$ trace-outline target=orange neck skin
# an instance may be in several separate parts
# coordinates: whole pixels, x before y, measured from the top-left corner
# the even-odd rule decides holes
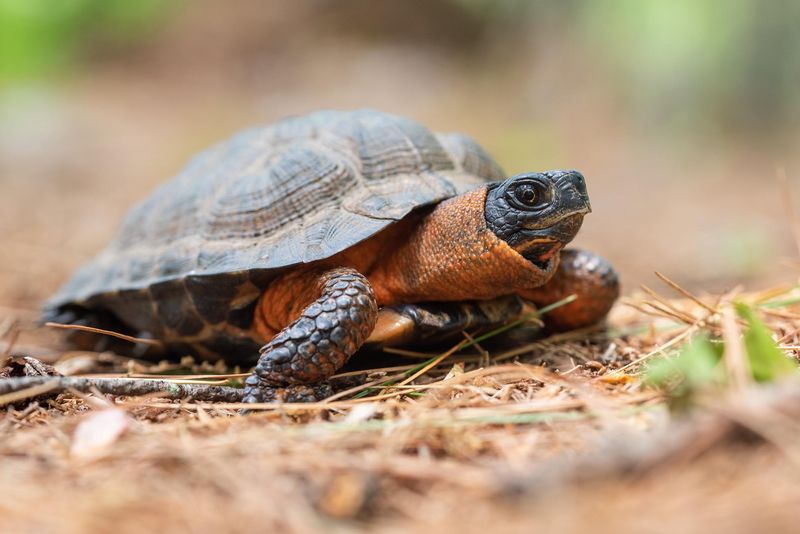
[[[484,216],[486,189],[482,188],[441,202],[425,215],[412,215],[359,244],[332,257],[299,270],[293,270],[273,281],[263,294],[256,311],[256,330],[267,339],[298,316],[306,305],[318,297],[318,280],[321,272],[334,267],[351,267],[366,275],[372,284],[379,306],[428,301],[453,301],[489,299],[533,289],[547,282],[557,267],[557,258],[552,261],[547,271],[540,270],[487,229]]]
[[[552,276],[557,263],[552,261],[549,270],[544,273],[485,227],[484,210],[487,189],[481,188],[442,202],[420,220],[403,241],[397,242],[381,257],[367,274],[373,285],[380,304],[393,304],[426,301],[452,301],[489,299],[540,286]]]

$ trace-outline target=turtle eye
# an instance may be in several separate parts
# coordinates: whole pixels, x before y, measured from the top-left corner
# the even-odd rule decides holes
[[[543,209],[550,201],[552,196],[550,189],[547,185],[537,181],[524,181],[516,186],[511,193],[511,198],[518,208],[523,209]]]

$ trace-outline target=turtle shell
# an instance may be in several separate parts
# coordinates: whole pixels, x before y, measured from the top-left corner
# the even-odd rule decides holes
[[[459,134],[438,134],[413,121],[375,110],[317,112],[246,130],[194,157],[178,175],[160,187],[148,198],[132,209],[109,245],[70,279],[48,303],[49,309],[73,305],[90,307],[115,295],[149,292],[149,302],[163,302],[168,295],[189,286],[196,307],[218,308],[216,320],[224,321],[235,295],[246,285],[253,292],[286,267],[328,258],[377,233],[419,207],[435,203],[490,181],[504,179],[504,174],[490,156],[471,139]],[[142,299],[130,298],[113,306],[116,315],[142,315],[152,311]]]

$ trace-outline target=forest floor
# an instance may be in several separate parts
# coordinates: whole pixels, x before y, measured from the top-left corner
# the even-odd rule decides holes
[[[615,72],[595,56],[576,54],[575,34],[546,18],[519,40],[506,40],[501,30],[490,53],[476,56],[463,46],[473,39],[448,9],[435,19],[428,9],[406,9],[411,19],[395,17],[394,2],[385,17],[404,33],[418,21],[440,41],[447,20],[455,35],[450,45],[346,35],[364,1],[328,9],[326,18],[310,15],[319,2],[283,2],[266,9],[255,0],[232,9],[222,2],[191,2],[171,26],[129,55],[103,49],[96,62],[76,68],[63,82],[9,93],[0,113],[0,366],[10,357],[34,356],[51,363],[64,375],[162,378],[213,384],[241,380],[242,370],[183,362],[157,364],[68,348],[56,329],[35,326],[42,302],[108,241],[126,210],[179,168],[190,155],[244,127],[319,108],[374,107],[415,118],[440,131],[465,131],[486,146],[509,172],[570,166],[587,172],[594,210],[577,242],[614,261],[628,295],[614,309],[605,328],[536,340],[527,325],[455,352],[442,347],[424,354],[356,355],[336,399],[318,404],[265,406],[243,417],[235,405],[72,392],[20,402],[0,393],[0,532],[21,532],[449,532],[796,532],[800,517],[800,380],[781,365],[800,356],[800,302],[796,268],[777,259],[793,252],[792,229],[779,205],[790,196],[772,177],[777,165],[793,171],[800,165],[790,132],[782,143],[755,128],[695,138],[655,126],[649,113],[635,119],[607,78]],[[693,293],[651,282],[654,268],[667,272]],[[718,291],[744,281],[748,288],[768,287],[786,280],[790,285],[771,291]],[[703,133],[714,121],[699,114],[692,123]],[[563,83],[570,71],[592,85]],[[644,281],[659,293],[630,291]]]
[[[800,483],[800,385],[794,370],[781,378],[758,353],[765,329],[788,363],[800,349],[800,294],[793,286],[766,292],[695,296],[665,284],[662,294],[650,291],[623,300],[614,310],[606,328],[527,340],[531,327],[507,331],[463,350],[388,355],[373,360],[361,356],[334,400],[313,404],[274,404],[241,416],[236,405],[167,400],[156,395],[135,398],[73,392],[11,404],[9,396],[0,396],[0,474],[2,531],[6,532],[279,531],[402,531],[709,532],[796,532]],[[190,362],[151,364],[103,353],[58,351],[44,354],[60,372],[68,375],[162,377],[171,380],[219,383],[240,380],[239,370]],[[14,338],[26,322],[6,320],[1,331],[5,355],[35,353],[35,331],[14,348]],[[712,374],[705,373],[701,347],[716,347]],[[668,358],[675,372],[663,376],[663,364]],[[711,341],[686,343],[704,333]]]

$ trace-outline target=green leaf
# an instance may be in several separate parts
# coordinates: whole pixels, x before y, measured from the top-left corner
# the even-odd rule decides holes
[[[708,338],[704,333],[694,337],[688,345],[674,358],[664,357],[657,359],[646,367],[645,374],[645,382],[654,386],[667,388],[679,395],[720,382],[721,376],[718,366],[720,359],[720,350]]]
[[[721,358],[721,345],[712,343],[706,333],[694,337],[687,346],[680,351],[679,355],[673,358],[663,356],[645,368],[645,383],[661,388],[668,393],[670,409],[676,411],[685,411],[691,407],[697,394],[704,390],[719,388],[724,384],[725,378],[724,370],[720,364]]]
[[[773,381],[780,377],[795,373],[797,369],[796,364],[791,361],[777,345],[771,336],[770,331],[749,306],[743,303],[735,303],[737,314],[749,324],[744,337],[744,342],[753,376],[757,381],[764,382]]]

